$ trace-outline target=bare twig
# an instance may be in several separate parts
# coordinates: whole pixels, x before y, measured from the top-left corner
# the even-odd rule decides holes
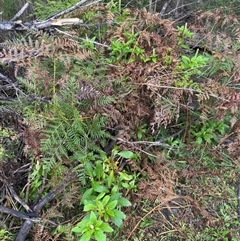
[[[28,1],[19,11],[10,21],[11,22],[13,22],[17,20],[23,13],[28,7],[29,5]]]
[[[28,203],[26,203],[17,195],[15,191],[11,185],[8,185],[7,187],[11,195],[12,196],[13,196],[16,201],[24,207],[26,211],[31,213],[32,212],[31,208],[26,204]]]
[[[184,131],[182,130],[180,130],[180,131],[159,141],[152,142],[150,141],[138,141],[132,142],[125,140],[121,138],[117,138],[117,140],[133,145],[138,145],[136,144],[144,145],[148,145],[148,148],[152,146],[161,146],[166,148],[170,148],[173,149],[173,147],[172,146],[165,143],[169,138],[172,138],[178,135]]]
[[[160,16],[167,16],[171,14],[172,13],[174,13],[178,10],[184,7],[196,4],[196,3],[200,3],[200,1],[198,0],[199,1],[189,3],[179,6],[178,6],[170,11]]]
[[[79,37],[76,39],[78,39],[82,40],[87,41],[96,45],[102,46],[103,47],[108,48],[111,46],[104,44],[102,44],[98,42],[94,41],[90,39],[87,39]],[[56,31],[67,36],[72,37],[70,38],[74,38],[76,37],[68,33],[63,31],[56,28],[55,29]]]
[[[160,17],[164,16],[164,14],[168,6],[172,0],[167,1],[164,5],[163,4],[162,11],[161,9],[159,16],[160,14]]]
[[[53,15],[47,18],[46,20],[51,20],[56,19],[65,14],[72,12],[77,9],[81,7],[86,6],[84,7],[89,6],[95,4],[99,2],[101,2],[101,0],[96,0],[90,3],[85,5],[85,3],[89,0],[83,0],[79,2],[73,6],[60,12]]]

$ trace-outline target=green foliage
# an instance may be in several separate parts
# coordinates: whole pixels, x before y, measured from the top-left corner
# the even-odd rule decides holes
[[[11,233],[4,229],[1,229],[0,232],[0,237],[1,241],[9,241],[13,240],[13,235]]]
[[[16,137],[17,135],[17,133],[11,129],[9,128],[5,128],[0,126],[0,161],[5,159],[6,158],[11,158],[13,159],[15,155],[14,150],[14,149],[18,144],[19,142]]]
[[[208,76],[212,77],[215,76],[219,76],[221,80],[225,81],[223,80],[229,81],[229,78],[228,73],[231,73],[233,69],[234,65],[234,63],[232,59],[226,56],[222,56],[222,58],[212,57],[209,58],[209,63],[210,67],[207,72]]]
[[[111,158],[107,158],[104,154],[97,156],[90,161],[89,158],[85,158],[84,161],[85,171],[90,181],[91,185],[90,187],[86,189],[82,196],[81,202],[84,206],[83,211],[88,213],[72,230],[74,232],[82,235],[79,241],[90,240],[92,237],[96,240],[106,240],[106,232],[113,232],[113,230],[109,224],[109,221],[113,222],[117,227],[122,227],[122,223],[126,216],[121,210],[122,207],[130,206],[131,204],[126,198],[122,197],[121,190],[124,189],[130,190],[135,188],[136,177],[133,175],[128,175],[125,171],[116,173],[118,168],[116,160],[114,160],[117,156],[129,159],[130,158],[136,158],[136,155],[130,151],[117,151],[115,148]]]
[[[147,124],[143,124],[139,126],[137,124],[137,130],[136,131],[137,135],[137,139],[140,141],[144,139],[143,138],[147,133]]]
[[[197,75],[202,75],[202,68],[205,67],[209,59],[209,58],[199,55],[199,51],[198,49],[193,57],[192,57],[184,55],[181,56],[181,60],[177,67],[175,69],[177,73],[176,73],[178,77],[175,83],[176,87],[185,88],[189,88],[201,91],[199,84],[192,80],[193,77]],[[192,37],[193,33],[191,32],[187,29],[187,25],[179,27],[178,28],[178,45],[183,48],[185,49],[189,49],[188,45],[184,44],[185,39],[188,38]]]
[[[1,3],[2,9],[0,10],[4,10],[2,14],[3,14],[4,19],[6,19],[10,20],[16,13],[19,9],[17,9],[16,2],[15,0],[2,0]]]
[[[190,58],[190,57],[183,55],[181,60],[180,67],[181,70],[185,70],[188,71],[189,76],[190,75],[196,74],[200,75],[202,74],[201,70],[198,69],[201,68],[205,66],[208,60],[208,58],[206,57],[201,56],[203,55],[198,55],[198,51],[197,51],[194,56]]]
[[[61,160],[63,156],[69,157],[69,152],[72,153],[71,160],[78,160],[78,155],[92,150],[99,151],[98,145],[96,144],[96,140],[98,140],[111,137],[103,129],[106,119],[98,115],[84,119],[81,116],[78,110],[75,106],[61,100],[57,100],[51,108],[54,110],[53,117],[49,119],[46,128],[44,132],[46,138],[42,139],[41,145],[42,143],[41,149],[44,153],[48,153],[50,149],[52,154],[45,158],[52,160],[54,159]]]
[[[199,50],[192,56],[186,41],[194,35],[188,30],[187,25],[178,27],[177,37],[170,21],[156,18],[144,11],[121,9],[126,4],[148,4],[148,1],[128,1],[116,0],[93,6],[83,13],[84,23],[89,24],[89,28],[73,29],[70,34],[78,33],[69,41],[60,37],[55,41],[47,41],[46,45],[37,45],[43,49],[48,49],[47,54],[39,57],[33,64],[29,55],[29,63],[20,62],[20,68],[27,68],[28,78],[22,78],[20,88],[24,87],[25,94],[43,96],[48,101],[37,101],[33,103],[22,102],[22,111],[32,135],[40,134],[35,144],[37,155],[27,150],[30,137],[25,136],[26,143],[25,154],[32,162],[32,168],[29,174],[30,183],[26,195],[31,203],[40,193],[43,197],[64,178],[65,173],[70,170],[78,174],[72,184],[77,190],[71,193],[74,197],[73,210],[65,208],[61,197],[56,197],[56,205],[71,223],[57,227],[53,234],[65,240],[107,240],[107,236],[116,235],[117,229],[121,228],[126,217],[123,209],[131,205],[127,198],[129,191],[137,191],[138,174],[120,169],[127,163],[129,168],[133,167],[143,160],[141,167],[148,178],[146,186],[143,179],[139,197],[151,198],[151,207],[145,211],[149,214],[155,211],[152,201],[156,195],[155,184],[162,186],[158,191],[164,190],[164,200],[169,200],[169,209],[173,210],[173,218],[181,213],[171,206],[171,198],[174,197],[175,173],[179,174],[179,181],[184,180],[184,185],[179,185],[177,203],[181,198],[181,194],[192,197],[192,193],[185,189],[185,184],[201,172],[195,166],[204,166],[210,169],[217,169],[215,159],[208,153],[202,154],[218,142],[219,138],[229,129],[225,122],[209,120],[192,123],[195,109],[188,105],[194,98],[194,90],[205,94],[203,85],[198,83],[196,77],[201,76],[211,57],[199,54]],[[215,232],[211,227],[202,231],[199,240],[226,239],[231,232],[226,229],[233,224],[230,213],[237,207],[227,209],[225,205],[218,210],[219,220],[226,224]],[[53,13],[71,6],[79,1],[55,1],[49,0],[43,5],[43,1],[37,0],[35,4],[36,14],[39,18],[44,19]],[[113,149],[111,156],[107,156],[102,150],[112,137],[108,134],[107,129],[117,130],[117,125],[121,125],[121,138],[124,151],[120,151],[116,145]],[[224,59],[214,59],[208,75],[212,77],[220,72],[231,72],[234,67],[233,61],[228,56]],[[145,239],[143,229],[155,223],[150,216],[143,218],[141,226],[142,236],[132,238],[136,240]],[[181,236],[185,233],[191,240],[195,240],[196,229],[188,236],[188,230],[183,224],[182,230],[168,219],[170,225],[175,225]],[[0,141],[11,139],[11,135],[3,127],[0,131]],[[5,146],[0,145],[0,158],[11,157],[5,150]],[[159,130],[158,134],[149,135],[150,124],[155,125]],[[197,144],[203,152],[196,152],[198,158],[191,156],[192,150]],[[101,20],[113,22],[113,25],[98,24]],[[144,144],[150,145],[146,147],[131,142],[137,140]],[[78,50],[75,56],[71,55],[79,47],[79,38],[82,51]],[[170,126],[179,117],[183,122]],[[133,153],[137,149],[144,151],[144,155]],[[163,230],[162,235],[170,235],[169,230]],[[220,93],[222,100],[227,99],[225,93]],[[196,190],[196,198],[204,192]],[[179,129],[184,129],[184,137],[180,134]],[[210,106],[205,99],[203,105]],[[37,34],[33,40],[38,43]],[[206,90],[206,96],[213,92]],[[127,63],[128,73],[124,72]],[[109,122],[106,117],[112,115]],[[110,104],[115,100],[111,106],[101,107]],[[169,182],[170,188],[164,186]],[[136,106],[137,111],[131,111]],[[150,164],[147,160],[154,160]],[[63,53],[62,50],[70,50]],[[115,99],[110,95],[116,95]],[[37,130],[37,134],[31,130]],[[186,135],[190,132],[190,138]],[[35,63],[38,68],[34,68]]]
[[[90,240],[94,235],[94,238],[98,241],[104,241],[106,240],[106,236],[105,232],[113,232],[113,230],[109,225],[109,224],[98,219],[95,213],[93,212],[91,212],[88,219],[82,220],[72,231],[77,233],[81,233],[83,234],[80,240],[81,241],[86,241]]]
[[[194,34],[193,32],[189,31],[187,27],[187,23],[183,26],[179,26],[177,27],[178,31],[178,44],[181,48],[185,49],[189,49],[189,46],[186,44],[185,43],[186,39],[191,38]]]
[[[54,0],[47,0],[46,2],[41,0],[37,0],[33,2],[34,8],[35,9],[34,14],[37,18],[43,20],[55,13],[59,11],[64,10],[74,5],[78,2],[80,1],[76,0],[71,0],[67,1],[61,0],[56,1]]]
[[[111,63],[119,62],[123,61],[125,63],[131,63],[137,61],[135,60],[140,60],[144,62],[144,63],[148,62],[152,62],[156,63],[157,59],[157,54],[155,53],[155,49],[153,49],[152,55],[148,56],[145,56],[145,50],[140,47],[138,43],[137,38],[140,33],[129,33],[127,32],[123,34],[126,39],[127,40],[121,41],[117,38],[112,39],[110,47],[110,58],[108,61]]]
[[[219,139],[219,135],[221,135],[223,136],[226,132],[228,128],[228,124],[227,126],[224,122],[215,120],[209,120],[204,123],[203,123],[199,121],[195,122],[190,131],[194,136],[196,144],[200,144],[199,145],[205,142],[211,145],[212,144],[217,143]]]

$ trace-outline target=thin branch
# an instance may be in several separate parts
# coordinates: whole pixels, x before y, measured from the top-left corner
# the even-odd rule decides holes
[[[202,92],[202,91],[190,88],[180,87],[171,86],[163,85],[157,85],[149,83],[144,83],[139,85],[143,85],[155,87],[169,89],[174,89],[188,91],[197,93],[202,94],[204,94],[204,92]],[[219,99],[224,101],[229,102],[229,100],[218,96],[214,94],[209,94],[208,92],[209,96],[215,97],[213,98]]]
[[[83,0],[79,2],[73,6],[67,9],[53,15],[46,19],[47,20],[52,20],[58,18],[63,15],[68,13],[72,12],[77,9],[84,6],[84,7],[89,6],[95,4],[99,2],[101,2],[101,0],[97,0],[85,5],[84,5],[87,1],[88,0]]]
[[[184,7],[192,5],[197,3],[201,3],[200,2],[199,0],[198,1],[185,4],[175,8],[165,14],[161,15],[164,16],[166,16],[172,14],[170,13],[174,13],[178,10]]]
[[[1,79],[9,84],[7,85],[1,86],[0,89],[4,90],[6,87],[6,89],[10,89],[12,87],[15,91],[16,96],[18,96],[18,93],[20,93],[24,96],[27,97],[27,96],[23,91],[16,87],[17,83],[15,84],[13,80],[0,73],[0,79]],[[9,100],[8,97],[5,99],[1,99],[4,100]],[[12,100],[11,98],[10,100]]]
[[[31,213],[32,212],[31,208],[27,205],[28,204],[24,202],[16,193],[12,186],[8,184],[8,185],[7,187],[10,193],[14,198],[17,202],[23,206],[27,212]]]
[[[168,6],[172,0],[170,0],[166,2],[162,8],[162,11],[161,9],[159,16],[160,14],[160,17],[164,16],[164,14]]]
[[[87,41],[94,44],[107,48],[110,48],[110,46],[105,44],[102,44],[98,42],[94,41],[90,39],[87,39],[79,37],[76,39],[84,40],[82,41]],[[60,30],[56,28],[55,29],[56,31],[67,36],[68,36],[72,38],[76,38],[76,37],[66,32]]]
[[[28,1],[19,11],[10,21],[11,22],[13,22],[17,20],[23,13],[28,7],[29,5]]]
[[[125,140],[121,138],[117,138],[116,140],[127,143],[133,145],[138,145],[136,144],[143,145],[148,145],[148,148],[152,146],[161,146],[167,148],[173,149],[174,148],[170,145],[165,143],[169,138],[172,138],[182,133],[183,131],[184,130],[180,130],[180,131],[159,141],[152,142],[150,141],[138,141],[132,142]]]
[[[37,218],[36,221],[38,218],[38,217],[36,213],[34,212],[29,213],[25,213],[18,211],[5,207],[1,205],[0,206],[0,212],[12,215],[12,216],[23,219],[30,219],[31,217],[33,218]]]
[[[66,176],[65,180],[62,181],[53,191],[48,194],[35,205],[33,209],[36,213],[40,212],[40,211],[46,204],[47,203],[54,199],[58,194],[62,192],[69,183],[76,178],[76,174],[75,173],[71,173],[71,176]]]

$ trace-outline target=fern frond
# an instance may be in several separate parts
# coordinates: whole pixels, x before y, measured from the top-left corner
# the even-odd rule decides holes
[[[83,154],[90,151],[100,151],[100,147],[98,145],[99,140],[103,138],[110,138],[110,135],[105,132],[104,128],[106,124],[106,118],[97,115],[92,118],[83,119],[79,112],[75,106],[64,101],[58,100],[55,112],[56,117],[53,117],[48,123],[45,128],[44,133],[45,138],[41,140],[41,151],[44,153],[52,153],[47,155],[50,159],[54,158],[62,162],[63,157],[73,160],[75,157],[74,153],[81,153]]]

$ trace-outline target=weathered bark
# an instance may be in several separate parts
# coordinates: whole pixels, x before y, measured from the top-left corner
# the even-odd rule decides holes
[[[21,228],[15,241],[25,241],[26,238],[29,233],[32,226],[33,226],[33,222],[29,219],[30,220],[26,220],[23,224]]]

